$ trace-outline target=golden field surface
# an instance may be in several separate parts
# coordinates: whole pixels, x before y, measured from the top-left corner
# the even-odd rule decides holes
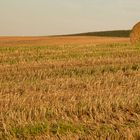
[[[58,36],[54,37],[0,37],[0,46],[38,46],[55,45],[81,45],[103,44],[123,42],[128,42],[129,40],[129,38],[110,37],[96,37],[90,36],[92,37],[86,36]]]
[[[0,37],[0,140],[61,140],[103,140],[107,139],[114,140],[140,140],[140,45],[131,45],[128,38],[92,37],[76,37]]]

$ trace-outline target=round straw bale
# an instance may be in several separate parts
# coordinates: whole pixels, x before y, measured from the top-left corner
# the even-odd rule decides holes
[[[140,43],[140,22],[136,24],[133,28],[130,34],[130,39],[131,43]]]

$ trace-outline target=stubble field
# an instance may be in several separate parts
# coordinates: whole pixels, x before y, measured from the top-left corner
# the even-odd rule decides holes
[[[81,140],[103,140],[105,139],[140,140],[140,45],[131,45],[128,38],[117,38],[95,37],[12,37],[0,37],[0,140],[13,140],[17,139],[24,140],[44,140],[48,139]]]

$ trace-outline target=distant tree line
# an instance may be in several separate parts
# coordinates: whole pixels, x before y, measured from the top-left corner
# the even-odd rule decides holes
[[[94,32],[80,33],[76,34],[64,35],[65,36],[100,36],[115,37],[129,37],[131,31],[129,30],[115,30],[111,31],[106,31]]]

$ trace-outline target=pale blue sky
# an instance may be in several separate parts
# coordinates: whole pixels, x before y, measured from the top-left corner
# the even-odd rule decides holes
[[[130,29],[136,22],[140,21],[140,0],[0,0],[0,35],[50,35],[57,34],[74,33],[85,32],[96,31],[107,30],[126,29]]]

